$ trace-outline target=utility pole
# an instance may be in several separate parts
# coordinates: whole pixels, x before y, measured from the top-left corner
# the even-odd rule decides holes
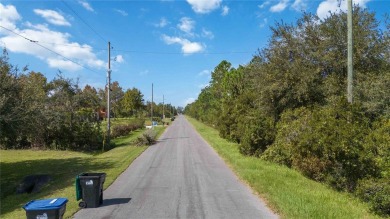
[[[347,2],[348,6],[347,22],[348,30],[348,70],[347,89],[347,94],[348,102],[351,103],[353,102],[353,30],[352,26],[353,22],[352,16],[353,12],[352,11],[353,9],[352,0],[348,0]]]
[[[152,129],[153,127],[153,82],[152,85],[152,95],[151,110],[151,115]]]
[[[163,96],[163,119],[165,119],[165,115],[164,102],[164,94]]]
[[[110,99],[111,81],[111,72],[110,65],[111,57],[110,59],[111,53],[110,55],[111,46],[109,41],[108,43],[108,63],[107,80],[107,114],[106,112],[107,118],[107,144],[110,144]]]

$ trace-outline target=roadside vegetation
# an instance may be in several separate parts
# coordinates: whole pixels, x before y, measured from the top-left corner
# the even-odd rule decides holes
[[[110,145],[107,140],[106,101],[106,89],[97,88],[87,85],[82,89],[76,80],[65,78],[61,72],[52,80],[47,79],[43,73],[29,70],[26,66],[21,69],[10,63],[5,47],[0,58],[0,199],[0,218],[25,218],[25,212],[21,207],[31,200],[56,197],[65,197],[69,199],[65,216],[70,217],[78,208],[75,196],[74,182],[76,175],[85,172],[103,172],[107,173],[105,188],[110,185],[147,146],[154,143],[159,134],[164,130],[163,126],[154,127],[153,131],[145,129],[146,121],[150,120],[151,103],[143,101],[143,94],[136,88],[128,89],[124,91],[116,81],[111,84],[111,119]],[[42,174],[48,175],[50,180],[39,192],[16,194],[17,188],[25,177]],[[162,112],[163,104],[153,103],[153,115],[160,119],[164,113],[166,117],[171,117],[180,110],[168,104],[164,105],[166,112]]]
[[[87,85],[83,88],[74,80],[65,78],[60,71],[56,78],[49,81],[41,72],[30,71],[25,67],[21,69],[10,63],[6,48],[0,58],[0,149],[46,149],[84,151],[109,150],[115,145],[109,145],[106,136],[106,125],[104,121],[107,116],[106,103],[107,98],[106,89],[97,88]],[[111,83],[111,108],[110,115],[113,120],[113,128],[110,133],[115,137],[125,135],[132,131],[144,127],[145,120],[149,120],[151,103],[144,101],[142,93],[136,88],[123,90],[117,81]],[[153,115],[160,120],[163,114],[170,118],[179,110],[169,104],[164,104],[165,112],[163,112],[163,104],[153,103]]]
[[[257,193],[264,198],[269,207],[275,211],[283,218],[380,218],[369,212],[369,206],[350,194],[344,192],[340,193],[325,185],[309,179],[297,171],[281,165],[259,159],[253,156],[246,156],[239,152],[239,144],[224,139],[219,136],[219,131],[192,118],[186,117],[201,135],[216,151],[242,180],[246,183]]]
[[[75,177],[79,174],[85,172],[104,172],[107,174],[104,188],[107,188],[132,162],[136,158],[148,147],[146,146],[136,146],[134,142],[146,131],[138,130],[126,136],[114,139],[113,142],[118,146],[108,152],[91,153],[81,152],[50,150],[0,150],[1,161],[0,165],[1,175],[1,194],[0,217],[6,219],[25,218],[25,212],[21,207],[31,200],[58,197],[63,197],[68,198],[69,202],[67,203],[65,217],[67,218],[74,214],[79,208],[76,200],[75,187]],[[25,194],[15,194],[16,188],[24,177],[32,174],[49,174],[52,180],[37,193]],[[164,127],[155,127],[156,138],[164,132]]]
[[[354,61],[354,99],[352,104],[346,101],[347,79],[347,13],[330,14],[328,18],[321,20],[315,15],[305,14],[294,23],[277,22],[271,29],[273,33],[267,46],[258,52],[247,65],[234,68],[228,61],[223,61],[212,71],[210,84],[202,90],[196,101],[186,106],[185,110],[186,114],[217,129],[220,136],[239,145],[238,149],[241,154],[252,157],[253,161],[263,165],[267,161],[286,166],[299,172],[308,178],[329,186],[337,191],[350,193],[369,203],[371,210],[382,216],[390,216],[390,70],[390,23],[387,15],[382,22],[377,20],[374,13],[356,6],[353,11]],[[301,209],[307,208],[303,204]]]

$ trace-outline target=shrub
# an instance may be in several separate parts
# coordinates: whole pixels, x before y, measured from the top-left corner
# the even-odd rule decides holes
[[[267,147],[273,143],[275,137],[275,133],[272,119],[261,114],[257,112],[253,112],[246,116],[243,120],[240,125],[240,129],[242,130],[242,136],[241,136],[239,149],[242,154],[247,155],[253,155],[258,156],[264,152],[267,148]]]
[[[360,181],[355,194],[360,198],[365,201],[369,203],[371,210],[383,216],[390,216],[390,187],[389,178],[384,178],[380,179],[368,179]]]
[[[142,119],[133,119],[129,124],[121,125],[117,125],[112,128],[111,133],[111,137],[114,138],[127,135],[131,132],[136,130],[139,129],[143,128],[144,124],[144,120]]]
[[[370,131],[368,120],[361,112],[361,107],[352,104],[352,106],[344,101],[340,101],[335,104],[325,107],[315,107],[311,110],[304,108],[286,111],[282,116],[278,126],[278,133],[276,137],[275,144],[270,147],[262,158],[278,162],[282,161],[303,173],[305,175],[315,180],[324,182],[339,190],[344,190],[353,191],[356,186],[358,180],[366,177],[378,175],[378,169],[373,157],[364,146],[364,138]]]
[[[365,146],[369,152],[374,156],[377,164],[380,169],[382,177],[386,178],[390,178],[390,119],[383,118],[378,121],[374,123],[372,132],[370,132],[365,141]]]
[[[157,134],[154,130],[150,129],[147,129],[142,135],[136,139],[135,144],[139,146],[148,145],[148,146],[154,144],[156,141]]]

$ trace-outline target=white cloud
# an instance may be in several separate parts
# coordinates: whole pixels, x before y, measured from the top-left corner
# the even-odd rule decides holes
[[[210,31],[209,31],[204,28],[202,30],[202,37],[209,38],[209,39],[213,39],[214,38],[214,34]]]
[[[71,25],[61,14],[56,11],[50,10],[34,9],[34,13],[43,17],[48,22],[55,25],[64,26],[71,26]]]
[[[307,7],[307,3],[306,1],[308,0],[295,0],[293,4],[291,6],[294,10],[299,11],[305,10]]]
[[[187,98],[184,102],[184,105],[187,105],[194,102],[195,100],[195,98],[189,97],[191,98]]]
[[[228,15],[229,11],[229,7],[228,6],[224,6],[222,7],[222,11],[221,15],[224,16]]]
[[[201,44],[197,42],[192,42],[184,38],[175,37],[171,37],[166,35],[163,35],[162,38],[165,43],[169,45],[176,44],[177,44],[181,45],[182,52],[185,54],[191,54],[203,51],[204,50],[204,46]]]
[[[155,24],[156,27],[158,27],[162,28],[168,25],[169,23],[169,21],[164,17],[161,18],[159,23]]]
[[[118,9],[114,9],[114,10],[123,16],[128,16],[128,13],[125,11]]]
[[[220,2],[221,4],[222,0],[187,0],[187,1],[191,6],[193,10],[197,13],[204,14],[208,13],[220,7]]]
[[[284,10],[285,10],[285,9],[288,5],[289,0],[280,0],[278,4],[272,6],[270,9],[271,12],[280,12]]]
[[[123,63],[125,61],[122,55],[117,55],[115,58],[116,62],[121,63]]]
[[[264,9],[263,8],[271,3],[271,1],[265,1],[264,3],[258,6],[260,9]]]
[[[68,60],[59,59],[55,58],[48,58],[47,61],[48,65],[53,68],[64,69],[66,69],[70,71],[77,71],[81,69],[82,69],[82,67]]]
[[[85,9],[89,11],[94,12],[94,10],[89,3],[84,0],[80,0],[78,1],[80,5],[82,5]]]
[[[262,22],[259,26],[261,28],[265,27],[268,23],[268,18],[264,18]]]
[[[80,64],[84,66],[97,69],[101,69],[105,67],[105,62],[97,58],[91,46],[84,44],[82,45],[76,42],[70,42],[69,39],[71,34],[50,30],[47,25],[41,24],[34,25],[29,22],[24,22],[27,28],[23,29],[13,28],[14,32],[33,40],[55,52],[58,54],[56,54],[46,49],[19,36],[9,32],[2,32],[0,39],[5,45],[10,52],[21,53],[34,56],[46,62],[51,68],[58,68],[62,70],[76,71],[81,69],[82,67],[58,55],[59,54]],[[13,6],[7,6],[8,10],[10,8],[16,13],[4,13],[5,16],[1,16],[1,19],[8,21],[8,26],[15,26],[15,23],[20,17]],[[0,4],[0,8],[4,8],[2,4]]]
[[[190,35],[195,35],[192,33],[192,29],[193,31],[195,24],[195,20],[194,22],[191,18],[185,17],[184,17],[180,19],[180,23],[177,26],[180,30]]]
[[[340,13],[340,11],[347,11],[347,1],[342,1],[339,8],[339,1],[337,0],[325,0],[320,3],[317,9],[317,14],[319,18],[323,19],[329,16],[329,12],[336,13]],[[367,3],[372,0],[355,0],[353,3],[360,6],[361,7],[365,8]]]
[[[11,29],[16,29],[15,22],[21,19],[22,18],[19,14],[16,9],[13,5],[8,5],[4,6],[4,5],[0,3],[0,24],[5,27]],[[4,30],[0,29],[0,33]]]

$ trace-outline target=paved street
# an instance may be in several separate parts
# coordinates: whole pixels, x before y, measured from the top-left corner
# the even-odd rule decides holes
[[[76,213],[74,218],[81,219],[91,218],[95,219],[118,218],[126,219],[131,218],[231,218],[239,219],[248,218],[276,218],[277,216],[270,211],[259,198],[254,195],[248,187],[242,184],[210,146],[204,141],[183,116],[178,116],[176,120],[161,137],[158,143],[150,147],[132,163],[129,167],[104,193],[104,204],[98,208],[83,209]]]

